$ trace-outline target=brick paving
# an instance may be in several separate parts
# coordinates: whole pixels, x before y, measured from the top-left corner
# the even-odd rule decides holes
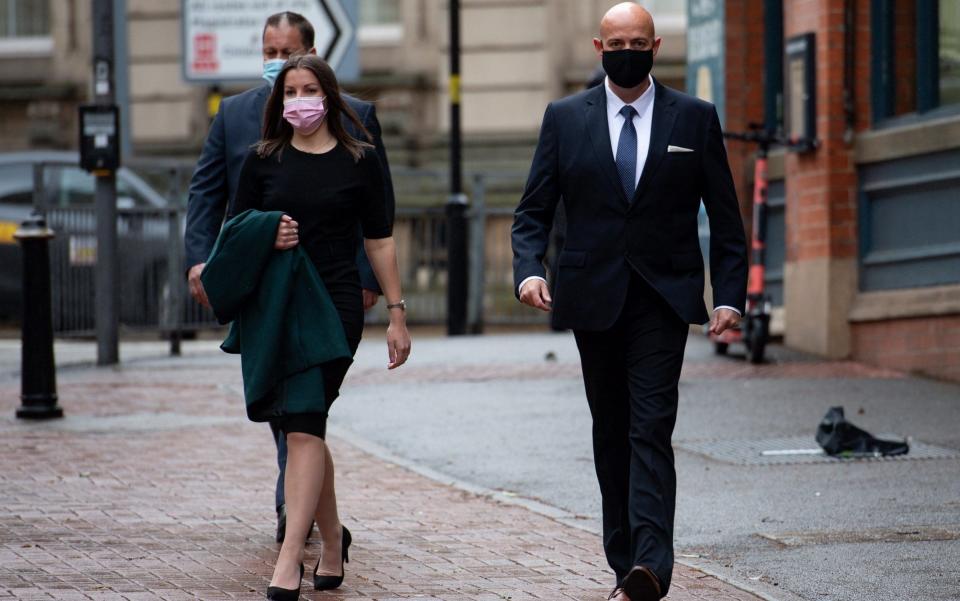
[[[0,392],[0,599],[114,600],[262,599],[277,549],[273,542],[272,487],[276,473],[272,445],[266,426],[245,422],[235,387],[239,374],[179,366],[174,369],[140,368],[73,370],[60,375],[60,396],[68,418],[54,423],[30,424],[12,419],[20,391],[9,381]],[[303,589],[306,599],[479,601],[543,599],[605,600],[612,579],[603,559],[599,537],[522,508],[446,486],[368,454],[335,437],[330,440],[337,465],[337,488],[343,519],[356,538],[343,588],[329,594]],[[752,600],[757,598],[691,568],[677,566],[670,600]],[[317,544],[308,545],[307,565],[316,561]],[[215,380],[231,385],[195,384]]]

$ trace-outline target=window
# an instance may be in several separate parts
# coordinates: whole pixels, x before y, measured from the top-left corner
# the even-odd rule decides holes
[[[53,205],[61,208],[92,207],[95,201],[95,177],[77,166],[47,168],[51,181],[46,184],[52,188],[51,196],[56,195]],[[119,209],[164,207],[167,201],[133,173],[127,170],[120,170],[117,179],[117,205]]]
[[[960,163],[960,148],[944,151],[866,165],[860,169],[861,200],[859,212],[860,262],[860,289],[869,291],[958,284],[960,279],[960,205],[957,201],[960,180],[955,167]]]
[[[45,56],[53,52],[53,42],[50,33],[50,3],[46,0],[0,0],[0,56]]]
[[[25,37],[45,37],[50,35],[50,26],[49,3],[44,0],[0,0],[0,37],[6,38]]]
[[[361,25],[380,25],[400,23],[400,0],[360,0],[359,6],[360,10],[359,21]]]
[[[960,104],[960,3],[955,0],[940,0],[938,38],[939,44],[938,60],[939,98],[941,104]]]
[[[915,113],[924,113],[953,105],[960,105],[960,3],[955,0],[873,0],[871,8],[872,60],[871,92],[874,122]]]
[[[401,5],[400,0],[359,0],[359,24],[358,37],[360,42],[367,45],[386,44],[392,44],[401,41],[403,35]]]
[[[11,204],[29,206],[33,201],[33,177],[30,165],[22,163],[5,163],[0,166],[0,205]]]

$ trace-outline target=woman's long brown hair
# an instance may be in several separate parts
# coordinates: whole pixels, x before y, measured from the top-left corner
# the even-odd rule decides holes
[[[368,148],[372,148],[373,137],[360,120],[356,113],[344,100],[340,92],[339,84],[331,67],[321,57],[311,54],[293,56],[286,62],[278,76],[265,106],[262,138],[255,147],[258,154],[262,159],[281,152],[292,138],[294,131],[291,125],[283,117],[285,77],[288,72],[294,69],[307,69],[315,75],[326,98],[324,104],[327,112],[324,118],[333,137],[349,151],[357,162]],[[346,131],[342,119],[343,114],[353,123],[357,131],[362,133],[368,142],[359,140]]]

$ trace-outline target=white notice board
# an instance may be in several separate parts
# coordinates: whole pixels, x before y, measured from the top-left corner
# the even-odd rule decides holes
[[[182,68],[184,79],[190,82],[254,81],[262,76],[262,32],[266,19],[271,15],[285,10],[302,14],[312,23],[316,32],[315,45],[318,54],[329,62],[341,80],[351,80],[358,76],[359,66],[355,35],[357,11],[357,0],[182,0]]]

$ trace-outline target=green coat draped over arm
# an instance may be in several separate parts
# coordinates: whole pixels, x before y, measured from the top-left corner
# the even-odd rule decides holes
[[[221,324],[232,322],[229,333],[221,347],[226,353],[240,353],[247,413],[250,420],[260,422],[292,413],[327,413],[321,365],[333,360],[352,359],[339,315],[319,275],[304,250],[299,246],[283,251],[273,249],[282,213],[248,210],[226,222],[200,277],[216,317]]]

